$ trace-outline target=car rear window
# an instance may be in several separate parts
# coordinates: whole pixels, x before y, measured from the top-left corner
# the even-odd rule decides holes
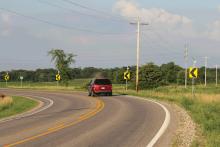
[[[96,79],[94,83],[98,85],[110,85],[111,83],[112,82],[108,79]]]

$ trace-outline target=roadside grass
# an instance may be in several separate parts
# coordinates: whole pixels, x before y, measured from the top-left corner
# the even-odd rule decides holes
[[[63,84],[62,83],[61,81],[57,86],[57,82],[23,82],[23,84],[22,88],[20,82],[8,82],[7,87],[8,88],[17,88],[34,89],[38,89],[55,90],[57,89],[62,90],[80,90],[78,91],[84,90],[87,86],[87,85],[90,80],[91,79],[77,79],[69,81],[69,83],[68,87]],[[0,82],[0,88],[6,88],[6,86],[5,82]]]
[[[8,105],[2,109],[1,105],[0,108],[0,119],[6,117],[21,113],[29,110],[35,107],[35,105],[36,107],[38,103],[37,101],[22,97],[14,96],[12,98],[13,101],[14,102],[9,105]]]
[[[205,87],[202,85],[195,85],[195,95],[193,96],[191,92],[191,88],[190,86],[186,89],[182,86],[176,85],[164,86],[153,89],[147,90],[142,90],[137,93],[135,90],[131,90],[125,91],[125,85],[121,84],[113,84],[113,92],[120,94],[126,94],[148,98],[152,98],[157,100],[161,100],[170,102],[175,103],[187,110],[193,119],[198,125],[197,130],[197,136],[192,145],[192,147],[198,147],[202,146],[211,147],[220,147],[220,86],[216,87],[214,84],[210,84]],[[86,86],[90,79],[78,79],[70,81],[68,88],[61,84],[57,87],[55,82],[49,82],[33,83],[29,82],[23,83],[23,88],[34,89],[59,90],[66,90],[85,91],[87,86]],[[20,82],[14,83],[9,82],[7,87],[14,88],[20,88]],[[4,87],[5,83],[0,83],[0,87]]]

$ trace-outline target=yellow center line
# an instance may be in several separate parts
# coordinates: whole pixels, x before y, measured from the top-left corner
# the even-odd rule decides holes
[[[57,125],[48,129],[48,131],[52,130],[63,127],[64,125],[65,124],[61,124]]]
[[[48,128],[48,130],[50,130],[54,128],[58,128],[59,126],[64,124],[67,123],[68,119],[69,118],[73,118],[73,116],[77,115],[76,114],[72,114],[67,116],[68,118],[65,119],[63,119],[54,123],[54,127]],[[31,131],[35,129],[37,128],[35,128],[31,127],[33,128],[28,128],[21,131],[14,133],[16,134],[20,134],[24,132]],[[94,112],[92,111],[88,111],[90,112],[81,115],[80,117],[84,117],[85,115],[89,115],[89,114]],[[92,109],[96,109],[98,106],[99,108],[100,102],[101,101],[97,101],[96,104],[95,108]],[[78,119],[76,118],[75,118],[73,119]]]
[[[104,108],[104,102],[101,100],[97,99],[97,101],[96,105],[95,110],[90,111],[87,113],[80,116],[79,118],[72,122],[67,124],[60,124],[60,125],[53,128],[51,128],[44,132],[33,136],[31,137],[29,137],[19,141],[2,146],[4,147],[10,147],[24,143],[29,141],[34,140],[43,136],[45,136],[52,133],[56,132],[60,130],[77,124],[82,121],[90,118],[95,115],[99,112]]]

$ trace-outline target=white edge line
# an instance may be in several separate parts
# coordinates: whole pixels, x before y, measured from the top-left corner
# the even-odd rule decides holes
[[[143,100],[146,100],[154,103],[158,105],[163,108],[163,109],[165,112],[165,119],[161,127],[154,137],[153,138],[148,144],[146,147],[153,147],[162,135],[164,134],[170,123],[170,113],[166,107],[158,102],[157,102],[153,100],[145,99],[140,97],[132,96],[126,96],[128,97],[135,98]]]
[[[0,120],[0,123],[2,123],[10,121],[19,119],[33,115],[45,110],[51,107],[54,103],[54,101],[50,99],[44,97],[32,96],[23,95],[21,96],[28,97],[34,97],[42,99],[49,101],[49,105],[44,106],[46,107],[40,107],[42,108],[30,113],[26,112],[26,114],[20,114],[7,118]]]

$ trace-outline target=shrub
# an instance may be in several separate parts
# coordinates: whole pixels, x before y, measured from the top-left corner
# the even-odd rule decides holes
[[[3,95],[5,94],[0,94],[0,111],[6,109],[12,105],[13,103],[13,99],[10,97]]]

